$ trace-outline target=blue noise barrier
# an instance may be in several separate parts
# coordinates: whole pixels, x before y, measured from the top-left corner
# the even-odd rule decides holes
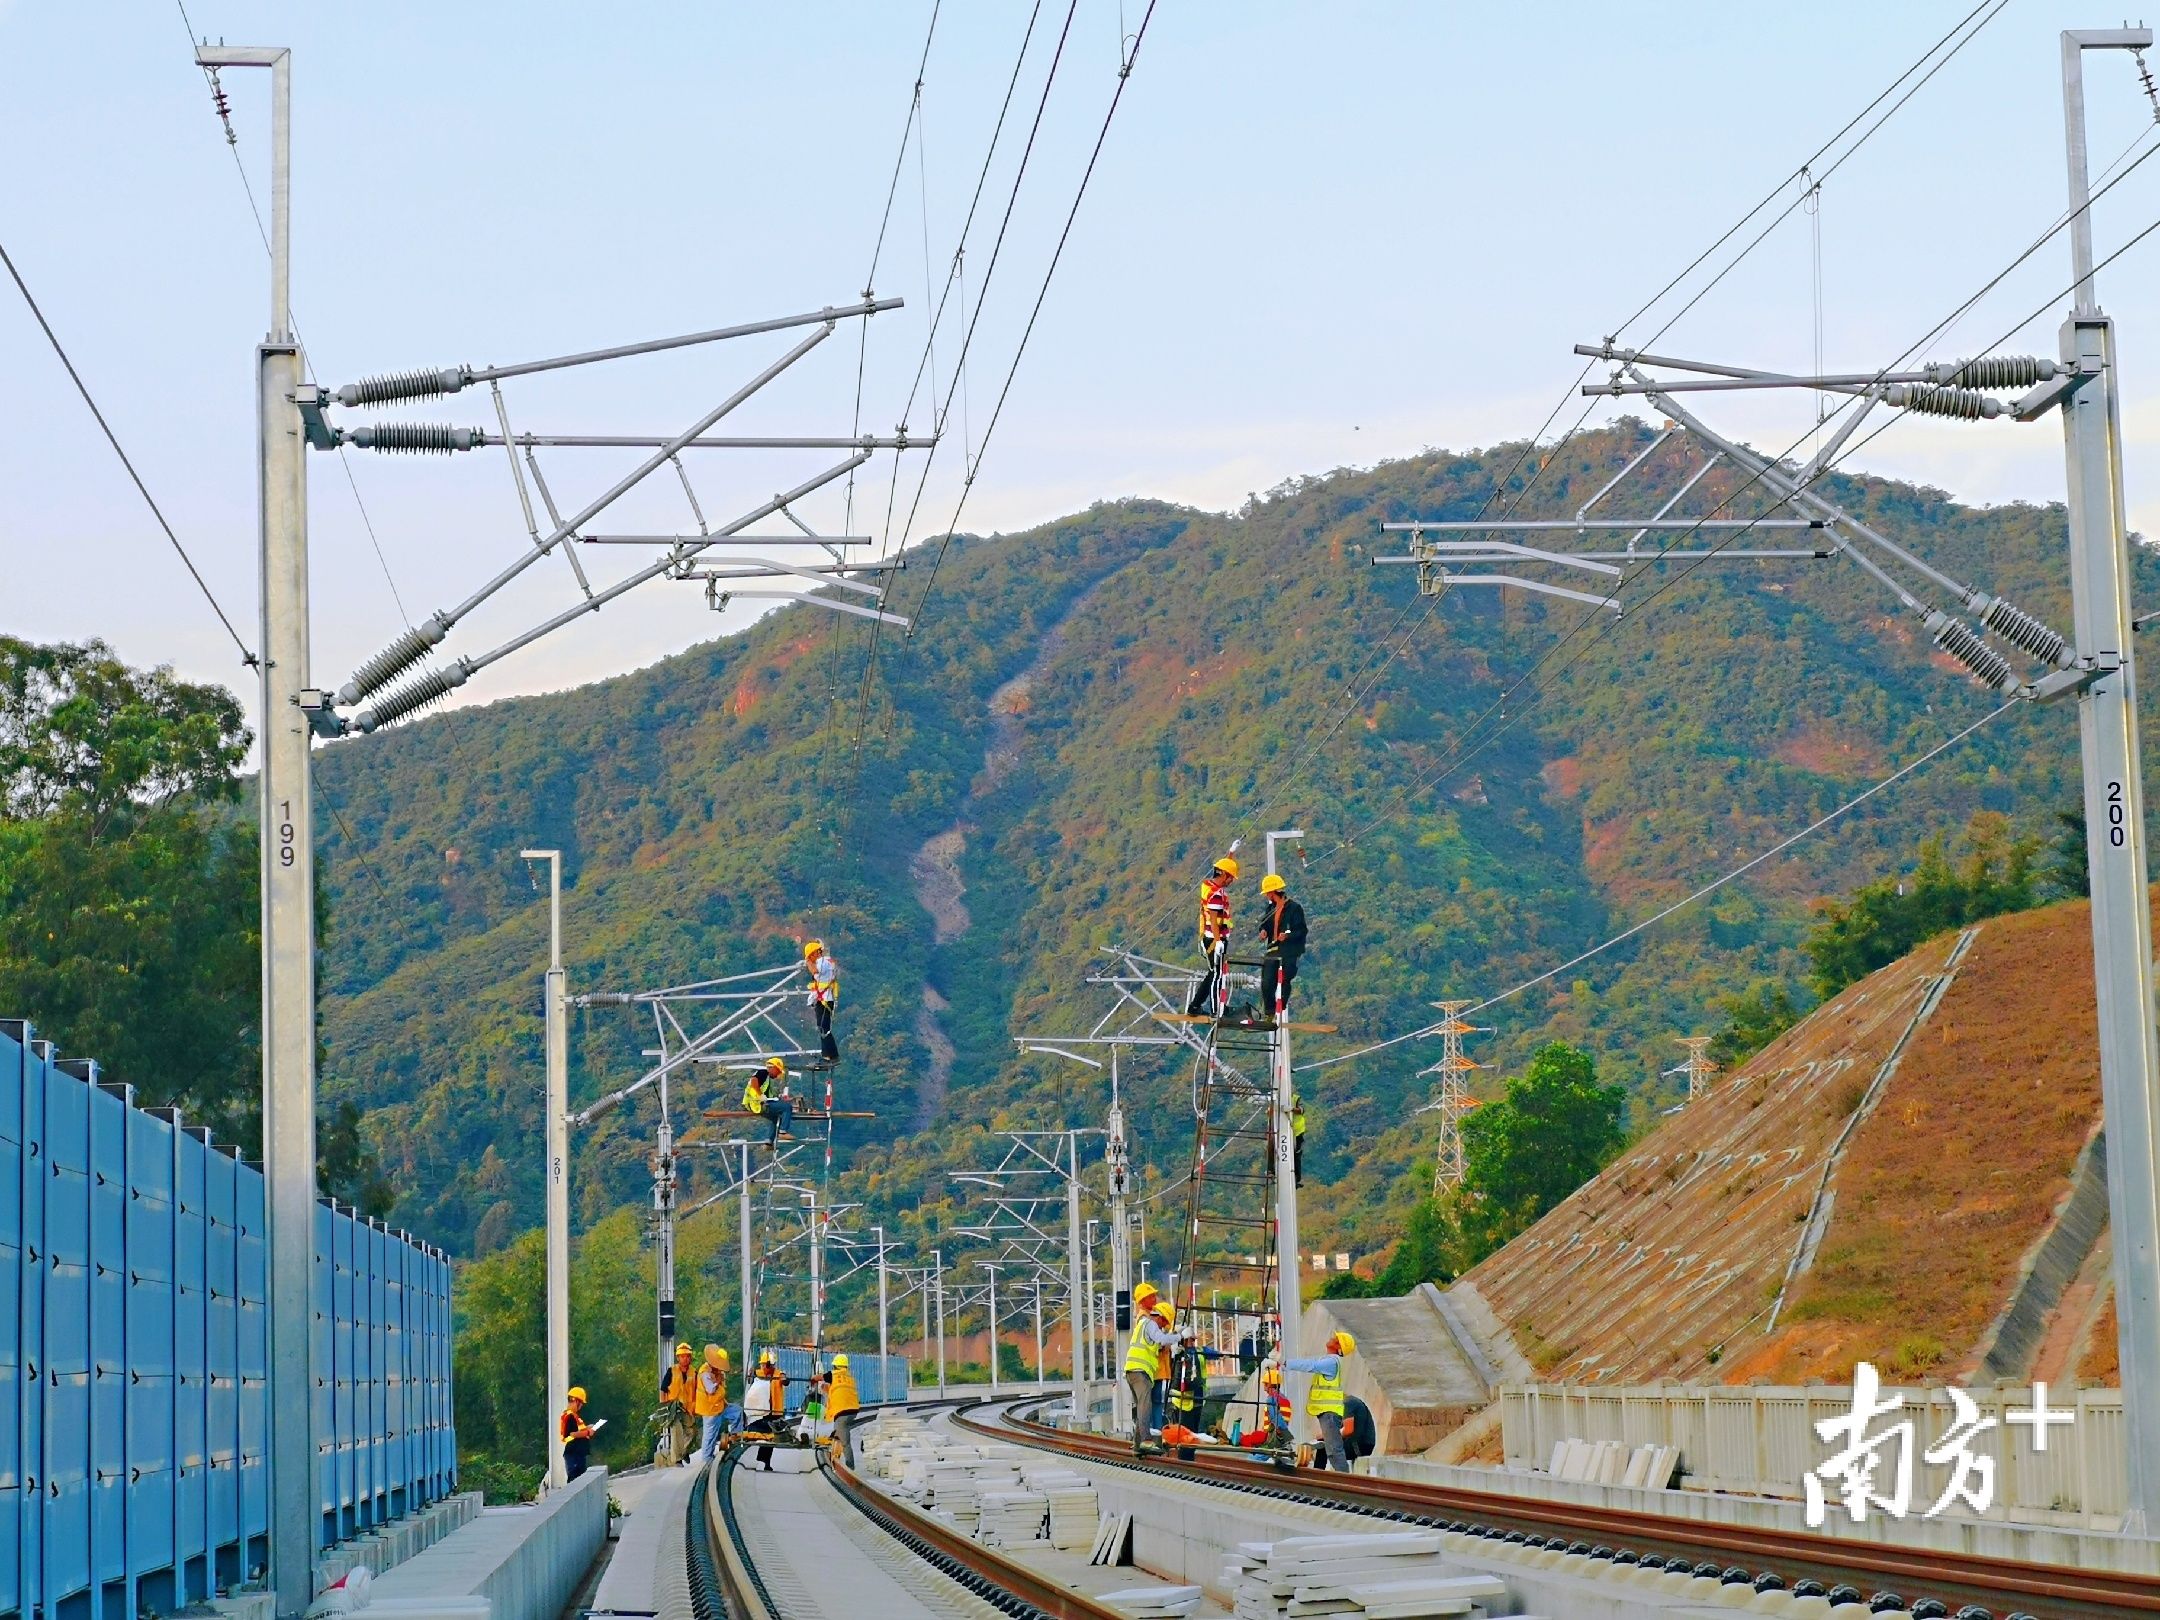
[[[37,1613],[49,1620],[123,1620],[175,1610],[254,1579],[267,1561],[269,1510],[265,1183],[261,1172],[171,1110],[135,1107],[131,1088],[102,1081],[94,1061],[62,1058],[23,1021],[0,1019],[0,1619]],[[312,1390],[318,1542],[323,1547],[420,1508],[455,1489],[456,1456],[451,1397],[451,1271],[443,1253],[328,1201],[318,1207],[314,1235]]]

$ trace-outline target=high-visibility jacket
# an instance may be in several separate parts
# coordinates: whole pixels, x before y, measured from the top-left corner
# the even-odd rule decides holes
[[[825,1416],[835,1419],[859,1409],[861,1405],[859,1390],[851,1369],[836,1369],[831,1374],[830,1385],[825,1404]]]
[[[1292,1128],[1294,1137],[1302,1138],[1307,1133],[1307,1117],[1305,1111],[1301,1108],[1294,1108],[1291,1115]]]
[[[741,1101],[742,1108],[749,1113],[761,1115],[766,1101],[766,1077],[761,1071],[754,1074],[746,1085]]]
[[[728,1402],[726,1373],[709,1365],[697,1369],[693,1384],[692,1411],[699,1417],[716,1416],[725,1412]]]
[[[812,1002],[829,1008],[837,1005],[838,973],[836,962],[830,953],[820,955],[809,963],[810,990]]]
[[[1141,1311],[1136,1314],[1124,1367],[1125,1372],[1141,1372],[1152,1381],[1168,1377],[1170,1347],[1149,1337],[1148,1324],[1154,1321],[1160,1333],[1169,1331],[1150,1312]]]
[[[1227,881],[1218,879],[1211,875],[1200,883],[1199,910],[1199,937],[1203,949],[1209,949],[1229,936],[1233,924]]]
[[[1171,1407],[1182,1413],[1194,1413],[1204,1401],[1207,1383],[1206,1362],[1198,1350],[1181,1348],[1172,1358],[1169,1376],[1168,1400]]]
[[[1331,1413],[1340,1417],[1345,1411],[1345,1391],[1341,1379],[1341,1361],[1339,1357],[1329,1356],[1318,1358],[1296,1358],[1285,1364],[1292,1369],[1309,1371],[1311,1375],[1306,1410],[1309,1415],[1317,1416]]]
[[[694,1366],[684,1366],[678,1363],[670,1366],[663,1382],[661,1396],[663,1404],[678,1404],[687,1412],[694,1411],[695,1385],[698,1368]]]

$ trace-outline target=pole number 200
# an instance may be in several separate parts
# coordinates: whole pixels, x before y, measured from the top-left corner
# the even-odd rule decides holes
[[[2109,782],[2107,792],[2107,835],[2109,844],[2114,847],[2122,847],[2126,842],[2126,835],[2123,784],[2119,782]]]
[[[296,832],[291,816],[291,801],[279,801],[280,818],[277,827],[277,860],[282,867],[292,867],[296,860]]]

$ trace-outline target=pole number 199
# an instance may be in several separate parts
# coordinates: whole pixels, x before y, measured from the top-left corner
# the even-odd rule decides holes
[[[280,818],[277,828],[277,860],[282,867],[292,867],[296,860],[296,832],[291,816],[291,801],[279,801]]]

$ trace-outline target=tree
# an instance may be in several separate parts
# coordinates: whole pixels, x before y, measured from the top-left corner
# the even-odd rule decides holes
[[[1409,1293],[1423,1283],[1445,1284],[1453,1281],[1460,1271],[1461,1233],[1453,1202],[1427,1197],[1414,1208],[1386,1265],[1370,1281],[1351,1273],[1335,1273],[1321,1289],[1322,1298],[1398,1297]]]
[[[2040,870],[2040,878],[2051,894],[2063,898],[2090,898],[2090,876],[2086,818],[2081,804],[2052,812],[2058,830],[2049,844],[2048,858]]]
[[[1551,1042],[1536,1051],[1522,1075],[1510,1079],[1502,1097],[1471,1112],[1462,1120],[1466,1178],[1453,1200],[1465,1265],[1476,1263],[1565,1199],[1607,1163],[1624,1143],[1624,1087],[1598,1083],[1590,1055],[1565,1043]]]
[[[1804,1011],[1785,984],[1771,980],[1756,982],[1747,992],[1719,999],[1717,1003],[1726,1020],[1707,1048],[1707,1056],[1722,1068],[1732,1068],[1765,1047],[1799,1021]]]
[[[1819,921],[1803,943],[1811,962],[1810,985],[1825,1001],[1852,983],[1902,957],[1924,941],[1950,929],[2035,904],[2034,863],[2040,844],[2035,838],[2011,839],[2006,817],[1983,811],[1972,818],[1958,843],[1963,859],[1955,865],[1939,833],[1921,842],[1916,870],[1906,878],[1886,879],[1859,888],[1845,901],[1823,902]]]
[[[146,1103],[174,1105],[250,1155],[260,1154],[260,939],[256,829],[235,811],[249,738],[237,700],[223,688],[179,681],[169,669],[134,670],[102,643],[48,646],[0,636],[0,1011],[29,1018],[70,1051],[98,1058],[108,1078],[134,1085]],[[322,1124],[319,1169],[326,1190],[374,1214],[387,1214],[391,1193],[360,1141],[357,1113],[348,1104]]]

